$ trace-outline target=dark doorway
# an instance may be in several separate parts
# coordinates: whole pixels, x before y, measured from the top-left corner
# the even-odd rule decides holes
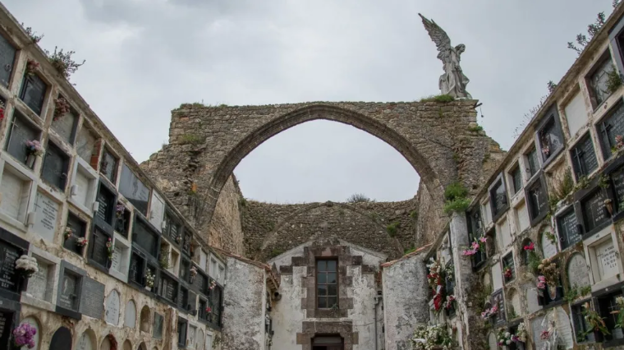
[[[51,341],[49,349],[52,350],[72,350],[72,340],[71,331],[64,327],[60,327],[54,334]]]
[[[343,339],[339,336],[316,336],[313,340],[312,345],[313,343],[313,350],[343,350]]]

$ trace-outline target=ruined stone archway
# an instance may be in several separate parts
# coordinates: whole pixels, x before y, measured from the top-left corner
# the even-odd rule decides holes
[[[463,100],[448,103],[426,102],[377,103],[361,102],[309,103],[277,105],[232,107],[228,106],[209,107],[186,104],[173,111],[168,144],[142,165],[199,230],[206,232],[214,213],[222,190],[238,163],[257,146],[278,133],[304,122],[321,119],[339,122],[356,127],[381,139],[399,151],[421,176],[423,197],[427,197],[426,209],[427,231],[435,231],[448,221],[442,211],[444,186],[458,178],[469,187],[477,186],[483,176],[483,164],[487,161],[493,141],[478,131],[471,130],[470,125],[476,121],[475,100]],[[243,248],[223,247],[235,251]]]

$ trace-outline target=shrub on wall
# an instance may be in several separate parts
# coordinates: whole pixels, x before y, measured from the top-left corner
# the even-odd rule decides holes
[[[461,182],[456,181],[446,186],[444,195],[446,202],[445,201],[444,209],[445,213],[449,215],[454,212],[464,212],[469,206],[471,201],[467,197],[468,191]]]

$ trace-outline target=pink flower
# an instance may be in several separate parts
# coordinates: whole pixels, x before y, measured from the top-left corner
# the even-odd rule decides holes
[[[473,250],[478,250],[479,248],[479,246],[478,241],[477,243],[476,241],[472,243],[471,246]]]
[[[535,247],[534,248],[534,244],[532,241],[531,243],[525,246],[524,245],[524,250],[530,251],[534,251]]]
[[[462,252],[462,255],[466,256],[470,256],[476,254],[477,252],[477,250],[466,250]]]
[[[545,289],[546,285],[546,280],[545,276],[539,275],[541,276],[538,276],[537,288],[541,289]]]
[[[541,332],[540,338],[544,340],[548,339],[550,336],[550,335],[549,331],[546,330]]]
[[[491,313],[497,313],[498,311],[498,307],[499,306],[495,305],[490,309],[491,311]]]
[[[483,236],[479,238],[479,241],[483,243],[485,243],[487,241],[487,237],[485,236]]]

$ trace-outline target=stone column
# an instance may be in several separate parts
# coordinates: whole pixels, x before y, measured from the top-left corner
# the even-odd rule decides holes
[[[479,315],[475,315],[473,301],[471,298],[471,292],[477,285],[478,279],[472,270],[472,260],[460,253],[470,245],[467,227],[467,222],[465,213],[453,213],[452,215],[450,225],[450,233],[455,275],[455,293],[458,316],[461,320],[462,348],[466,350],[475,349],[483,349],[479,346],[483,340],[484,335],[479,332]]]

